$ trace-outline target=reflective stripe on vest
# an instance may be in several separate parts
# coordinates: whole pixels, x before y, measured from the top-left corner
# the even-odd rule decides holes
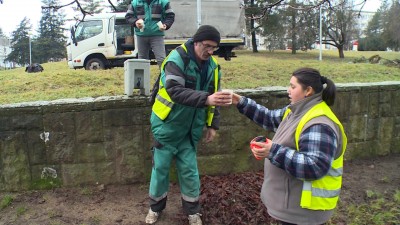
[[[159,84],[159,90],[156,97],[155,101],[152,107],[152,111],[162,120],[165,120],[171,111],[174,104],[174,103],[167,92],[162,81],[162,79],[160,79]],[[214,92],[218,92],[218,73],[219,75],[218,65],[216,60],[212,55],[211,58],[216,65],[217,65],[215,70],[214,71],[214,88],[215,86]],[[212,121],[214,116],[215,106],[208,106],[207,118],[206,122],[207,126],[211,126]],[[167,61],[169,57],[172,52],[165,58],[161,66],[162,71],[163,70]],[[187,49],[184,43],[181,46],[187,54]]]
[[[214,92],[217,92],[218,90],[218,72],[219,74],[218,68],[218,64],[216,60],[212,55],[211,57],[212,59],[215,64],[217,65],[215,70],[214,71]],[[213,117],[214,117],[215,107],[216,106],[208,106],[207,119],[207,126],[211,126]]]
[[[342,185],[343,163],[343,158],[347,143],[347,138],[344,132],[343,126],[329,107],[325,102],[321,102],[310,109],[301,119],[296,129],[295,136],[296,149],[299,150],[299,140],[301,132],[305,124],[312,119],[321,116],[325,116],[332,120],[340,128],[342,137],[342,151],[340,157],[339,157],[333,161],[331,167],[326,175],[320,179],[312,181],[303,181],[303,186],[300,204],[301,207],[312,210],[330,210],[336,207]],[[289,108],[285,112],[283,119],[291,112]]]

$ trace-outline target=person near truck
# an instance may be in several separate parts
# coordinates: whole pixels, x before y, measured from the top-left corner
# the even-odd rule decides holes
[[[284,108],[272,110],[258,104],[253,100],[237,94],[233,94],[233,104],[237,106],[238,111],[263,128],[275,132],[273,139],[265,142],[257,142],[251,149],[256,158],[264,158],[264,179],[261,192],[261,198],[268,211],[269,215],[285,225],[300,224],[314,225],[326,223],[332,215],[336,207],[342,185],[343,159],[347,143],[347,139],[342,125],[330,108],[334,103],[336,92],[336,87],[330,79],[320,75],[319,71],[311,68],[302,68],[293,72],[287,92],[291,103]]]
[[[232,95],[228,93],[219,91],[221,75],[220,68],[216,60],[212,55],[218,48],[220,41],[220,33],[214,26],[204,25],[199,27],[191,39],[175,49],[167,56],[161,67],[161,77],[159,83],[159,89],[152,108],[151,120],[151,128],[155,143],[152,151],[153,161],[149,191],[150,207],[145,220],[147,224],[155,223],[166,206],[169,183],[169,174],[171,163],[174,157],[179,183],[183,210],[187,214],[190,225],[202,225],[199,200],[200,190],[200,181],[197,163],[197,145],[205,131],[205,141],[209,142],[213,140],[219,127],[219,106],[228,106],[232,99]]]
[[[170,28],[174,22],[175,18],[174,12],[168,0],[132,0],[131,4],[128,5],[128,9],[125,17],[128,23],[135,27],[135,33],[137,37],[138,59],[150,59],[149,51],[152,50],[159,66],[160,66],[166,56],[164,40],[164,32]]]

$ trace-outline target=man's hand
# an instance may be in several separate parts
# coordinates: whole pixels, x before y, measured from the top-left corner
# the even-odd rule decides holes
[[[144,25],[144,20],[142,19],[138,19],[135,24],[138,29],[142,29]]]
[[[161,31],[165,31],[167,27],[165,24],[162,24],[162,26],[159,26],[159,30]]]
[[[207,97],[206,105],[217,106],[229,106],[232,102],[232,96],[230,93],[224,92],[216,92]]]
[[[216,130],[212,128],[207,128],[206,137],[205,141],[207,142],[205,143],[208,143],[214,140],[215,134],[216,136]]]

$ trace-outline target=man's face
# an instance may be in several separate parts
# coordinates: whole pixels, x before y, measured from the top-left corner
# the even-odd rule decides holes
[[[197,59],[200,60],[208,60],[213,53],[213,52],[218,50],[218,43],[210,40],[203,40],[203,41],[195,43],[195,54]]]

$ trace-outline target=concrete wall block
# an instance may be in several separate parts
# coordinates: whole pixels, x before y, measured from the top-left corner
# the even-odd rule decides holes
[[[395,119],[392,117],[382,117],[380,119],[378,131],[378,139],[382,142],[386,142],[392,138],[395,123]]]
[[[392,106],[392,110],[395,116],[400,116],[400,104],[393,104]],[[392,100],[399,100],[400,98],[400,90],[399,90],[395,92],[392,92]]]
[[[350,116],[362,114],[366,114],[368,108],[367,108],[365,103],[368,102],[368,94],[359,92],[360,93],[352,93],[351,96],[350,101],[346,103],[347,105],[348,111],[350,114]]]
[[[79,143],[76,145],[76,149],[74,153],[75,163],[88,163],[109,162],[113,160],[114,152],[113,154],[113,149],[106,148],[104,142],[99,142],[101,143]]]
[[[29,164],[28,149],[27,143],[25,142],[26,138],[25,132],[2,132],[0,135],[0,190],[18,191],[28,189],[30,185],[31,177]]]
[[[396,154],[400,153],[400,137],[394,137],[396,138],[392,138],[391,141],[391,145],[390,149],[391,149],[390,153],[398,153]]]
[[[354,142],[348,143],[346,152],[345,153],[344,157],[348,160],[348,159],[363,158],[370,158],[377,155],[377,151],[379,151],[378,147],[377,146],[379,142],[380,141],[374,140],[373,141],[361,142]]]
[[[127,127],[121,127],[113,128],[112,131],[112,135],[110,136],[110,140],[112,140],[113,144],[113,148],[114,148],[116,152],[121,152],[125,154],[129,154],[132,155],[140,153],[144,152],[143,151],[143,146],[145,145],[143,142],[143,133],[142,126],[131,126]]]
[[[116,127],[112,129],[113,136],[110,136],[113,144],[112,148],[115,152],[115,158],[116,165],[115,169],[117,178],[120,182],[125,183],[132,183],[137,182],[143,179],[145,172],[144,161],[151,156],[150,151],[150,147],[149,138],[143,138],[149,135],[143,135],[144,132],[142,126],[136,125],[138,126]],[[145,142],[142,140],[146,139]]]
[[[377,139],[379,134],[379,122],[380,122],[379,118],[368,118],[366,126],[366,130],[367,134],[366,136],[366,140],[370,141],[371,140]]]
[[[31,165],[44,164],[47,162],[46,146],[45,144],[47,140],[47,136],[45,132],[32,131],[28,131],[26,134],[26,143],[27,141],[29,160]]]
[[[71,186],[86,185],[107,184],[118,183],[118,182],[115,170],[115,166],[113,162],[104,162],[100,163],[92,163],[70,164],[61,164],[61,175],[64,186]]]
[[[101,111],[85,111],[83,112],[76,112],[75,114],[76,140],[77,142],[88,143],[100,142],[104,141],[103,120],[103,115]]]
[[[400,116],[396,116],[394,120],[395,121],[394,124],[393,132],[392,137],[400,137]]]
[[[347,122],[349,120],[349,116],[351,115],[349,112],[349,104],[351,101],[351,95],[348,93],[350,92],[338,92],[336,96],[335,103],[332,108],[332,111],[336,113],[337,116],[341,121],[343,123]]]
[[[119,183],[142,183],[146,181],[148,180],[144,179],[149,172],[150,174],[150,170],[146,171],[142,154],[137,154],[135,155],[125,155],[116,159],[116,175]]]
[[[205,129],[203,133],[203,138],[199,141],[198,146],[198,155],[204,155],[223,154],[227,154],[232,153],[233,149],[231,149],[231,138],[230,131],[228,125],[227,127],[223,126],[225,127],[220,127],[220,129],[218,130],[214,139],[212,142],[208,143],[205,142],[206,133]]]
[[[228,174],[234,171],[235,171],[235,167],[237,164],[236,158],[234,155],[230,154],[215,154],[217,155],[199,156],[198,157],[198,166],[200,175],[206,175],[204,174],[211,175],[224,174]]]
[[[381,103],[379,107],[379,116],[382,117],[390,117],[395,116],[395,114],[393,110],[392,109],[392,104],[388,103]]]
[[[368,101],[364,103],[367,107],[367,113],[369,118],[375,118],[379,117],[380,105],[379,106],[380,93],[378,92],[371,92],[367,94],[369,95]]]
[[[49,132],[67,132],[74,133],[75,131],[75,123],[74,112],[67,112],[63,113],[47,113],[43,115],[43,130]]]
[[[37,130],[42,130],[43,124],[43,119],[41,114],[24,114],[20,112],[16,114],[4,116],[0,118],[0,131],[18,131]]]
[[[250,141],[257,136],[267,136],[267,132],[262,128],[253,123],[248,125],[244,130],[243,127],[236,126],[232,127],[231,132],[232,142],[231,140],[232,145],[232,149],[241,151],[243,149],[248,150]]]
[[[135,123],[132,122],[140,120],[140,110],[136,110],[136,108],[118,108],[116,109],[110,109],[104,110],[104,126],[106,127],[121,126],[131,126]]]
[[[49,165],[50,164],[67,163],[71,163],[75,161],[74,154],[76,148],[75,139],[74,133],[58,132],[51,132],[49,133],[48,134],[48,140],[46,143],[46,152]]]
[[[356,142],[365,140],[367,137],[367,132],[368,132],[367,128],[368,122],[368,118],[363,115],[358,115],[356,116],[350,116],[349,118],[349,122],[347,125],[346,134],[348,138],[348,142]]]
[[[397,87],[389,85],[383,85],[379,87],[380,89],[380,91],[379,91],[381,95],[380,96],[380,103],[389,103],[393,101],[391,94],[393,92],[397,92],[399,91],[399,87],[397,85]]]

